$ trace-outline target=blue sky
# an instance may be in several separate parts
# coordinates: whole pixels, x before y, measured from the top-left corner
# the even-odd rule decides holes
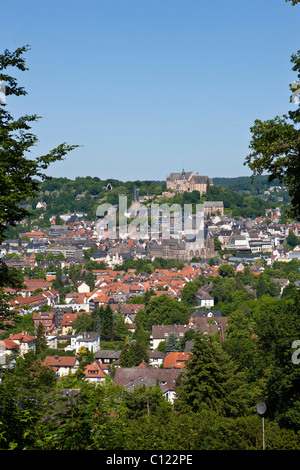
[[[44,154],[60,143],[66,142],[83,146],[69,154],[65,161],[53,164],[47,172],[53,176],[97,176],[102,179],[115,178],[123,181],[141,179],[164,180],[169,173],[184,170],[214,177],[227,177],[250,175],[250,170],[242,164],[249,151],[250,128],[256,118],[269,119],[287,112],[294,105],[289,103],[289,84],[297,78],[291,70],[290,56],[300,48],[300,7],[294,7],[282,0],[116,0],[56,1],[17,0],[1,4],[1,24],[0,37],[1,51],[29,44],[32,48],[25,56],[30,70],[20,75],[20,82],[29,93],[25,98],[7,98],[7,107],[15,116],[34,113],[43,117],[33,128],[40,141],[36,149],[37,154]]]

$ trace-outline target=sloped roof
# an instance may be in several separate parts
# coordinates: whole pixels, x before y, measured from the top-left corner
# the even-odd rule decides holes
[[[178,369],[185,367],[185,364],[187,360],[188,362],[190,356],[189,353],[185,352],[170,352],[165,356],[164,361],[164,368],[170,368],[174,367],[175,368],[180,368]]]
[[[176,381],[180,372],[180,369],[167,369],[153,368],[117,368],[115,372],[114,381],[114,385],[118,386],[126,386],[127,388],[131,385],[139,386],[143,385],[149,386],[156,385],[157,382],[160,387],[164,392],[168,390],[174,390],[176,385]]]
[[[74,356],[46,356],[43,365],[47,365],[51,367],[74,367],[74,366],[77,360],[78,361],[76,357]]]

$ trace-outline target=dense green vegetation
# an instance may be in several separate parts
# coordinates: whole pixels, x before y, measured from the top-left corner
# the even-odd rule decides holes
[[[27,218],[28,226],[11,227],[7,233],[8,238],[14,238],[19,231],[30,230],[31,225],[37,225],[43,228],[50,227],[49,217],[55,216],[57,225],[63,223],[59,215],[78,212],[86,214],[88,220],[94,221],[96,217],[96,211],[99,204],[104,203],[115,205],[119,204],[119,195],[127,195],[127,207],[129,208],[132,202],[135,187],[138,189],[140,197],[147,195],[154,197],[149,202],[176,204],[183,206],[191,203],[194,211],[196,204],[202,204],[205,200],[212,201],[223,201],[225,212],[229,213],[234,217],[248,217],[253,218],[266,215],[266,210],[280,206],[283,213],[288,209],[290,199],[288,193],[284,190],[273,192],[264,197],[264,191],[268,190],[273,183],[268,182],[267,177],[259,176],[251,183],[250,177],[225,178],[214,178],[214,186],[208,188],[207,194],[201,197],[198,191],[189,192],[169,198],[162,198],[160,194],[167,189],[164,181],[129,181],[125,182],[111,179],[103,181],[96,177],[78,177],[73,180],[66,178],[53,178],[40,182],[40,188],[36,195],[22,201],[22,205],[30,209],[30,214]],[[47,204],[46,208],[35,208],[40,201]],[[43,218],[39,219],[42,214]]]
[[[54,178],[41,183],[40,190],[36,197],[27,199],[23,202],[31,206],[33,213],[31,221],[38,215],[44,214],[44,220],[41,224],[47,225],[46,221],[53,215],[77,212],[84,212],[89,220],[94,220],[97,207],[100,203],[118,204],[120,195],[127,196],[128,207],[130,207],[135,187],[139,190],[139,196],[150,195],[154,198],[160,195],[166,189],[165,182],[145,181],[129,181],[125,182],[111,179],[102,181],[97,177],[78,177],[73,180],[66,178]],[[288,193],[284,191],[275,193],[264,199],[260,196],[271,186],[266,177],[258,177],[252,185],[249,177],[241,177],[239,178],[215,178],[213,186],[209,188],[207,195],[201,198],[198,191],[176,195],[170,199],[159,199],[160,203],[177,204],[199,204],[206,200],[213,201],[223,201],[225,209],[231,212],[233,216],[254,217],[265,215],[265,210],[282,204],[286,205],[289,201]],[[37,202],[44,202],[48,205],[46,209],[36,209]],[[279,203],[277,197],[283,197],[283,201]]]
[[[220,271],[220,277],[202,278],[187,284],[183,302],[150,292],[143,300],[146,306],[136,317],[138,327],[134,335],[127,333],[117,314],[112,314],[110,307],[97,309],[90,315],[83,314],[74,326],[80,330],[100,330],[107,344],[120,344],[122,367],[133,367],[146,360],[152,324],[186,323],[195,303],[194,294],[198,288],[211,283],[216,302],[215,309],[219,309],[229,318],[225,341],[219,343],[218,336],[206,336],[193,331],[179,342],[172,338],[164,345],[165,351],[182,350],[187,339],[194,342],[191,358],[186,367],[186,373],[181,373],[176,390],[177,398],[173,405],[167,402],[158,386],[137,388],[133,393],[114,385],[109,377],[102,384],[95,386],[83,381],[83,365],[94,359],[85,354],[79,355],[81,365],[77,373],[57,380],[53,372],[41,364],[46,354],[58,354],[55,350],[48,350],[39,330],[38,351],[17,359],[16,368],[1,370],[0,397],[0,449],[78,450],[82,449],[149,450],[258,450],[262,448],[261,419],[256,412],[256,405],[263,400],[267,406],[265,420],[266,448],[270,450],[294,450],[300,448],[299,433],[300,429],[299,398],[300,374],[299,353],[294,343],[299,340],[300,322],[300,294],[295,284],[300,278],[299,261],[294,260],[288,263],[275,263],[273,268],[266,268],[260,276],[252,274],[248,266],[244,274]],[[19,319],[11,331],[33,331],[32,319],[30,315]],[[289,278],[291,283],[283,290],[282,296],[278,296],[277,278]],[[79,394],[70,402],[62,393],[64,389],[76,389]],[[245,287],[258,291],[263,278],[265,290],[255,297]]]

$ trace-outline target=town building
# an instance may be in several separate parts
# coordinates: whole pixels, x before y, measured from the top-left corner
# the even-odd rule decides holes
[[[195,190],[199,192],[201,196],[206,193],[207,189],[207,185],[213,186],[212,178],[211,180],[208,176],[201,176],[197,173],[195,174],[192,172],[187,172],[183,169],[181,173],[171,173],[166,179],[166,183],[167,189],[180,193],[187,192],[191,192]]]

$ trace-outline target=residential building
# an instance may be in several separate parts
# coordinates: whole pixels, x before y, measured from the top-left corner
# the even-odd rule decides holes
[[[98,350],[95,354],[95,358],[102,364],[112,364],[120,359],[121,350]]]
[[[206,216],[208,218],[213,214],[221,216],[225,215],[224,214],[224,206],[223,201],[204,201],[203,206],[204,212]]]
[[[85,348],[90,351],[90,352],[95,353],[100,350],[100,337],[98,333],[96,332],[83,332],[71,337],[71,346],[77,355],[78,353],[80,348],[84,347]]]
[[[56,374],[58,377],[62,377],[70,374],[74,374],[78,368],[79,364],[77,357],[73,356],[60,356],[56,355],[54,356],[46,356],[45,361],[44,359],[43,365],[47,366],[53,369]]]
[[[207,292],[203,290],[199,289],[196,294],[196,296],[198,304],[199,307],[203,307],[212,308],[214,305],[214,298]]]
[[[153,367],[159,367],[163,366],[165,355],[166,354],[156,349],[148,351],[149,365],[151,365]]]
[[[26,353],[27,353],[31,351],[35,351],[36,345],[36,337],[33,336],[28,334],[24,331],[20,332],[22,333],[12,334],[10,335],[9,340],[15,343],[19,346],[19,353],[23,358]]]
[[[176,396],[175,388],[176,386],[176,381],[181,370],[175,368],[167,369],[148,367],[134,367],[132,368],[117,368],[114,377],[114,385],[119,386],[123,386],[130,392],[138,387],[143,386],[149,387],[150,386],[154,386],[158,384],[164,395],[169,402],[173,403]]]
[[[185,333],[191,329],[194,329],[194,326],[192,324],[184,325],[178,325],[152,325],[152,333],[150,337],[150,346],[151,350],[157,349],[160,342],[166,341],[171,334],[175,334],[178,339],[182,339]]]
[[[37,312],[33,312],[32,316],[35,329],[36,331],[40,322],[42,324],[46,335],[51,332],[52,332],[55,326],[54,321],[54,312],[43,312],[39,311]]]
[[[89,383],[93,383],[98,384],[104,381],[106,373],[104,371],[98,361],[95,361],[91,364],[89,364],[85,367],[84,372],[85,378]]]
[[[166,369],[174,368],[179,369],[183,368],[186,366],[186,362],[190,359],[190,354],[186,352],[170,352],[165,356],[163,366]]]

